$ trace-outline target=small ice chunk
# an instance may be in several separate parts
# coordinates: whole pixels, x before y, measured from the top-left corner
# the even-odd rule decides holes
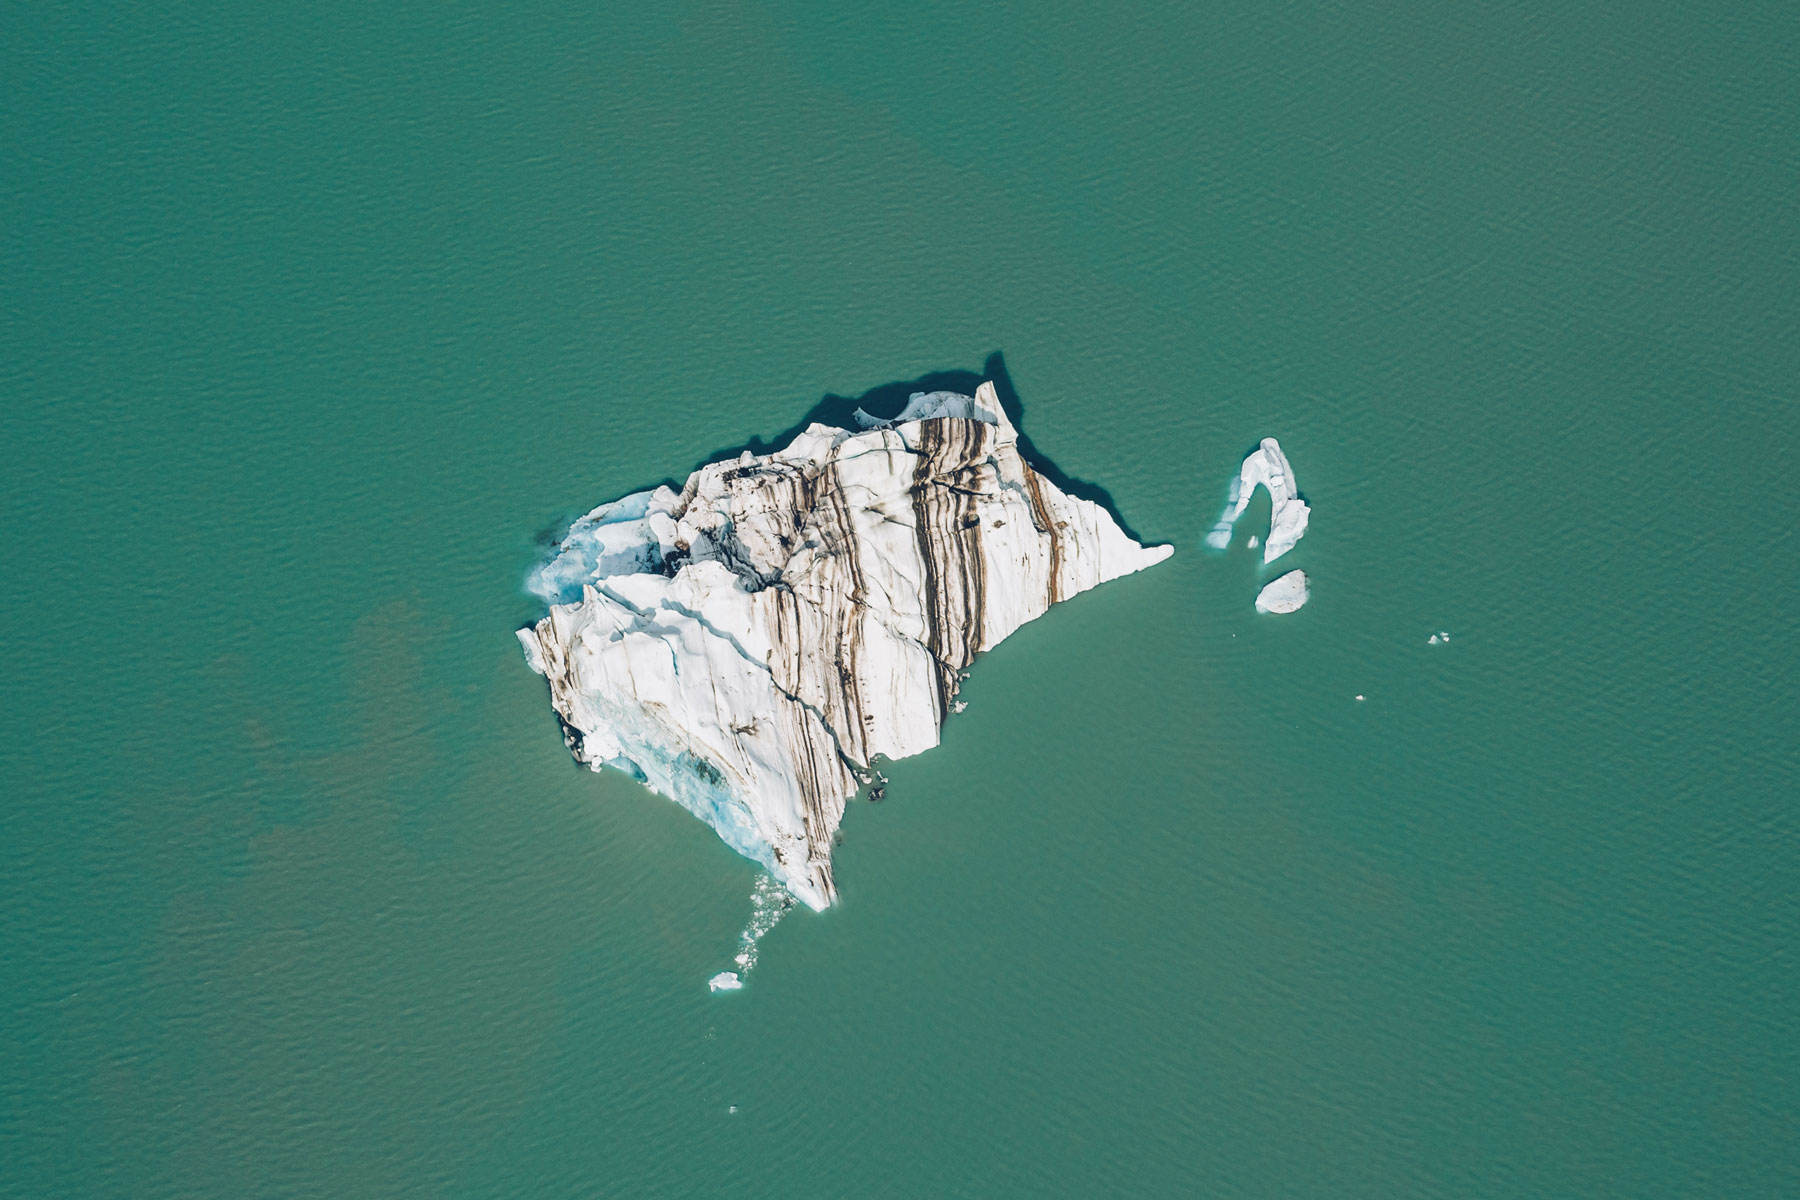
[[[1263,587],[1256,598],[1255,607],[1258,612],[1282,614],[1294,612],[1306,603],[1309,593],[1308,580],[1303,570],[1295,570],[1282,575]]]
[[[724,971],[712,976],[708,983],[709,988],[712,992],[735,990],[743,988],[743,983],[736,971]]]
[[[1440,631],[1431,635],[1428,640],[1428,644],[1434,645],[1441,644],[1447,644],[1450,640],[1450,634],[1445,631]]]
[[[1244,459],[1239,474],[1232,482],[1225,511],[1205,539],[1208,547],[1224,550],[1229,544],[1233,528],[1248,506],[1255,489],[1260,485],[1268,490],[1272,503],[1270,532],[1264,545],[1263,563],[1270,563],[1291,549],[1305,533],[1311,509],[1299,496],[1291,468],[1276,438],[1263,438],[1258,449]]]
[[[1247,541],[1247,548],[1254,550],[1260,545],[1260,539],[1255,535],[1251,535]]]
[[[1358,694],[1354,697],[1357,702],[1365,701],[1366,697],[1362,694]]]

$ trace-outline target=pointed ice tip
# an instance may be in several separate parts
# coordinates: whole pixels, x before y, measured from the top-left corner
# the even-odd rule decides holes
[[[975,394],[977,418],[993,424],[1005,432],[1016,435],[1016,431],[1005,412],[992,380],[982,382]]]

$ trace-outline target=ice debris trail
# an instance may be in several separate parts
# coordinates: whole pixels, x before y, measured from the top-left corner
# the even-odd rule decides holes
[[[737,969],[719,972],[709,979],[709,989],[715,992],[737,990],[743,988],[743,979],[757,964],[759,942],[782,918],[794,903],[793,896],[767,872],[758,872],[752,892],[752,911],[750,919],[740,936],[740,950],[733,960]]]
[[[1239,475],[1233,479],[1226,508],[1220,519],[1206,537],[1206,544],[1213,549],[1225,549],[1229,544],[1234,526],[1246,509],[1256,488],[1261,485],[1269,491],[1272,505],[1270,532],[1264,544],[1263,563],[1271,563],[1292,548],[1305,533],[1310,514],[1309,505],[1299,497],[1292,470],[1276,438],[1263,438],[1257,450],[1244,459]]]

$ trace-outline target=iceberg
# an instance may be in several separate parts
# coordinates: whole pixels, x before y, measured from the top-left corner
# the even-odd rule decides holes
[[[716,974],[710,978],[708,982],[709,990],[715,992],[722,991],[741,990],[744,985],[738,974],[732,971],[724,971]]]
[[[1309,583],[1304,570],[1294,570],[1280,576],[1263,587],[1259,592],[1254,603],[1257,612],[1283,614],[1296,611],[1305,604],[1309,596]]]
[[[527,580],[549,611],[518,634],[530,668],[545,677],[571,753],[594,770],[615,767],[687,808],[802,902],[821,910],[835,899],[830,851],[848,799],[874,779],[877,758],[902,759],[934,747],[970,661],[1061,600],[1166,559],[1173,547],[1139,545],[1096,503],[1067,495],[1026,461],[991,381],[971,395],[918,392],[892,421],[856,413],[857,431],[812,423],[781,450],[702,466],[679,491],[663,486],[603,505],[574,523],[554,555]]]
[[[1310,508],[1299,496],[1290,465],[1277,440],[1264,437],[1257,449],[1245,458],[1238,475],[1232,480],[1226,509],[1205,540],[1210,548],[1223,550],[1229,545],[1234,526],[1246,509],[1257,486],[1266,488],[1271,498],[1271,527],[1264,545],[1263,563],[1270,563],[1291,550],[1304,534],[1309,520]]]

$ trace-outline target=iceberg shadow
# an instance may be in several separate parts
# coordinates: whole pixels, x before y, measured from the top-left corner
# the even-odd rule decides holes
[[[1008,372],[1002,351],[996,351],[988,356],[982,371],[944,370],[876,386],[852,398],[828,393],[796,423],[767,441],[759,437],[715,451],[694,468],[739,458],[746,451],[758,457],[785,447],[813,423],[860,432],[862,427],[854,418],[859,409],[880,420],[898,416],[914,393],[946,391],[972,396],[983,382],[992,381],[1004,412],[1018,433],[1017,444],[1022,455],[1032,468],[1067,494],[1097,504],[1133,540],[1147,545],[1159,543],[1146,542],[1123,517],[1109,492],[1098,485],[1069,476],[1037,448],[1026,431],[1023,404]],[[672,479],[659,481],[678,489],[680,485]]]

